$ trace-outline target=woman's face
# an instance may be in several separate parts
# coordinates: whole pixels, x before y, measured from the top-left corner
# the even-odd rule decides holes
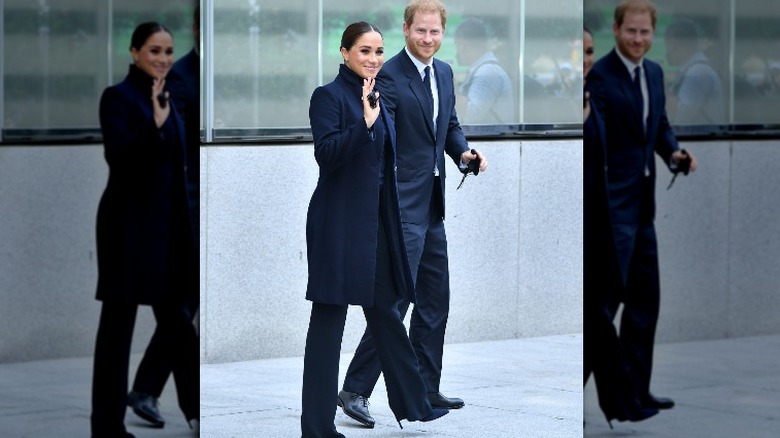
[[[349,68],[359,76],[363,78],[375,78],[382,66],[384,61],[384,52],[382,36],[378,32],[372,31],[364,34],[360,36],[352,47],[348,49],[342,47],[341,52],[347,66]]]
[[[589,71],[594,63],[594,47],[592,35],[588,32],[584,32],[583,43],[583,76],[586,77]]]
[[[151,35],[140,49],[131,48],[131,53],[135,61],[135,65],[151,77],[161,79],[165,77],[172,66],[174,61],[174,56],[173,41],[171,35],[164,31],[160,31]]]

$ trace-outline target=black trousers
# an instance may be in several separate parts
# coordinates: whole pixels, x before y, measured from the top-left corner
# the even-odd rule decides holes
[[[127,401],[130,348],[138,308],[138,304],[116,301],[103,301],[95,348],[93,371],[91,428],[93,438],[122,436],[125,431],[124,420]],[[181,301],[171,299],[152,306],[157,323],[159,354],[165,364],[169,364],[173,371],[180,402],[194,409],[196,417],[199,407],[199,347],[197,335],[191,319],[182,310]]]
[[[397,420],[416,421],[428,416],[432,410],[426,395],[425,385],[420,375],[416,357],[396,305],[398,297],[384,227],[380,218],[378,237],[376,276],[374,292],[374,308],[363,307],[366,322],[376,344],[377,355],[385,374],[389,404]],[[312,303],[312,308],[305,349],[303,379],[301,429],[303,438],[333,438],[341,436],[336,430],[334,423],[337,406],[338,378],[340,351],[347,310],[347,306]]]
[[[629,266],[626,289],[623,300],[624,304],[620,324],[620,340],[626,355],[630,372],[631,381],[638,397],[642,399],[649,394],[653,360],[654,341],[660,306],[660,287],[656,236],[653,223],[649,221],[639,227],[633,254]],[[610,314],[615,315],[620,302],[614,301],[609,306]]]
[[[616,418],[632,418],[640,411],[640,403],[631,380],[631,373],[627,356],[613,323],[614,315],[610,310],[615,302],[610,293],[613,289],[606,287],[606,283],[599,280],[609,277],[601,277],[601,279],[592,279],[586,267],[584,278],[584,338],[583,342],[584,384],[593,372],[600,408],[608,420]]]
[[[428,221],[422,224],[405,224],[404,234],[412,272],[415,279],[416,301],[410,321],[409,337],[420,365],[420,372],[425,382],[427,392],[439,392],[443,359],[443,347],[449,311],[450,295],[446,233],[440,210],[441,198],[433,195]],[[381,372],[385,370],[380,362],[372,329],[367,327],[347,371],[343,386],[344,390],[370,397]],[[394,303],[402,320],[405,316],[411,303],[406,300],[399,299]],[[438,189],[439,179],[435,178],[434,194],[441,193]]]
[[[191,367],[192,363],[199,364],[198,353],[199,349],[197,333],[192,323],[199,304],[194,300],[189,300],[171,311],[171,315],[175,314],[176,323],[168,321],[172,319],[160,314],[156,309],[155,314],[158,324],[137,370],[132,390],[159,398],[171,372],[176,386],[178,404],[186,420],[199,419],[199,380],[198,369]],[[171,344],[182,342],[188,344],[183,353],[187,359],[177,360],[171,357],[170,350]],[[190,322],[189,326],[185,326],[181,320],[185,320]]]

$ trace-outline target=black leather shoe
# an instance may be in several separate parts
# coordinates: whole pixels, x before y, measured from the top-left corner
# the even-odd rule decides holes
[[[161,415],[158,408],[158,399],[150,395],[134,391],[131,391],[128,395],[128,404],[132,409],[134,413],[143,419],[151,423],[154,428],[163,428],[165,424],[165,420]]]
[[[649,394],[641,400],[641,404],[643,408],[656,409],[662,410],[663,409],[669,409],[673,408],[675,404],[673,400],[669,398],[661,397],[656,397],[651,394]]]
[[[429,392],[428,397],[432,407],[434,408],[453,409],[457,409],[462,408],[465,404],[463,400],[458,398],[449,398],[445,396],[439,392]]]
[[[342,407],[343,412],[348,416],[368,428],[373,428],[375,424],[375,421],[370,414],[368,407],[369,405],[368,398],[356,393],[348,392],[343,390],[338,393],[338,399],[337,403],[339,407]]]

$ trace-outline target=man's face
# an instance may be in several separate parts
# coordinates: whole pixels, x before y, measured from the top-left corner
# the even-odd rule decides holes
[[[613,26],[613,31],[618,49],[622,54],[634,63],[639,63],[643,56],[650,50],[654,33],[650,12],[634,12],[628,11],[625,16],[622,24],[619,27],[616,22]]]
[[[441,16],[437,13],[431,13],[417,12],[414,16],[412,24],[410,26],[404,23],[403,29],[406,41],[406,46],[415,58],[428,65],[441,46],[441,41],[444,33],[444,29],[441,22]]]

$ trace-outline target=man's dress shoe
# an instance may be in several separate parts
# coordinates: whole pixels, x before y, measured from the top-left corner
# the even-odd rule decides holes
[[[457,409],[462,408],[465,404],[463,400],[458,398],[449,398],[445,396],[439,392],[429,392],[428,397],[432,407],[434,408],[453,409]]]
[[[656,397],[651,394],[649,394],[641,400],[641,404],[643,408],[658,409],[660,410],[665,409],[669,409],[673,408],[675,404],[673,400],[669,398],[661,397]]]
[[[153,427],[159,428],[163,428],[165,423],[164,419],[160,414],[158,407],[158,399],[150,395],[134,391],[131,391],[128,395],[127,402],[135,414],[147,421],[151,423]]]
[[[368,398],[356,393],[348,392],[343,390],[338,393],[338,406],[342,408],[345,414],[356,421],[369,428],[373,428],[375,424],[375,421],[370,414],[368,408]]]

